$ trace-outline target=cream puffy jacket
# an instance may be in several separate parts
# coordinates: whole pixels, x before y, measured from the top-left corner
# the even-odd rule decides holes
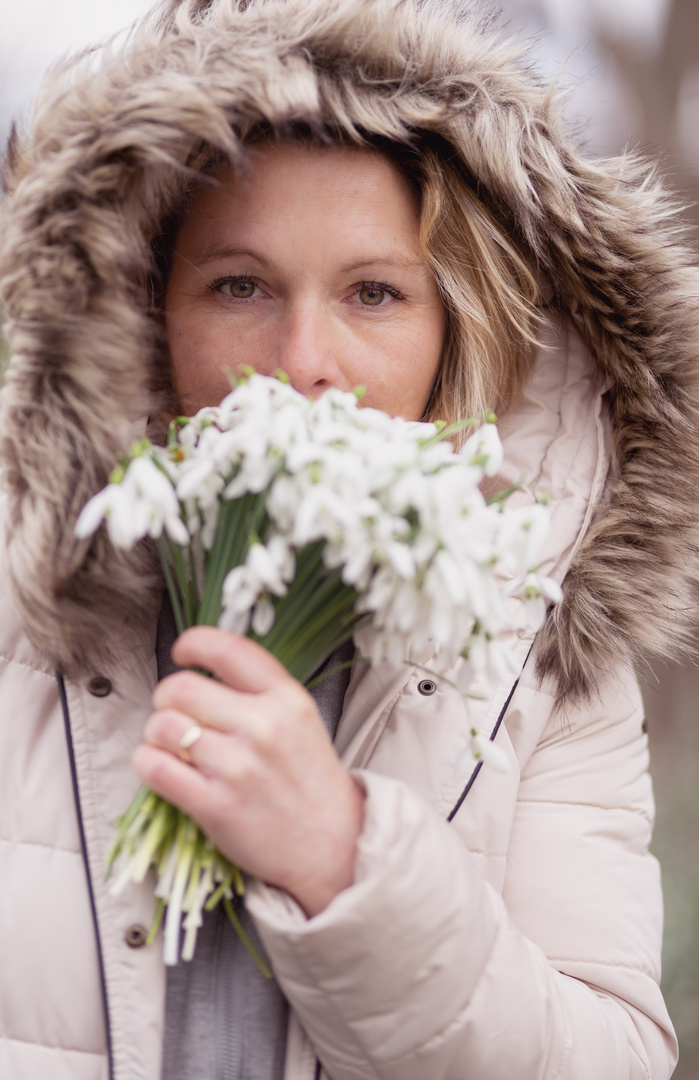
[[[369,796],[354,885],[309,921],[289,896],[255,881],[247,899],[292,1010],[286,1080],[314,1080],[317,1057],[331,1080],[664,1080],[675,1061],[675,1041],[658,987],[662,911],[658,867],[648,851],[653,812],[641,699],[630,667],[611,672],[597,699],[583,708],[553,711],[554,697],[535,678],[530,660],[507,704],[511,686],[478,686],[484,697],[467,717],[459,697],[443,686],[424,696],[419,669],[357,669],[346,698],[336,746],[346,766],[359,770]],[[107,1076],[107,1051],[115,1080],[158,1080],[165,982],[160,943],[136,948],[127,944],[134,927],[148,927],[153,913],[152,881],[112,898],[103,877],[114,821],[138,785],[128,758],[140,739],[156,674],[152,636],[130,665],[111,675],[111,690],[89,678],[65,683],[72,761],[54,671],[23,635],[4,588],[1,613],[0,872],[0,902],[0,1076],[5,1080],[95,1080]],[[578,338],[558,333],[550,351],[540,354],[536,377],[505,427],[507,474],[530,476],[551,493],[554,525],[545,568],[562,580],[603,490],[608,469],[608,424],[604,402]],[[496,737],[511,762],[506,774],[483,767],[462,801],[468,780],[454,769],[472,722],[491,732],[504,712]],[[523,664],[531,643],[523,631],[515,646]],[[73,798],[78,789],[81,826]]]

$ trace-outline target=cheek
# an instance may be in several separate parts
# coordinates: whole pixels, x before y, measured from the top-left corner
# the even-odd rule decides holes
[[[359,348],[357,341],[351,342],[345,355],[351,357],[345,368],[347,387],[365,386],[367,391],[362,403],[407,420],[420,420],[424,417],[436,376],[439,372],[446,334],[446,316],[441,304],[438,308],[423,308],[401,324],[364,337]]]
[[[179,401],[179,407],[183,413],[189,415],[198,409],[198,391],[209,382],[216,371],[221,369],[220,359],[205,324],[199,327],[197,322],[182,316],[180,312],[168,312],[166,319],[167,336],[169,349],[173,387]]]
[[[446,313],[440,303],[439,309],[430,312],[429,316],[424,323],[424,339],[422,345],[425,366],[433,384],[437,373],[446,342],[447,322]]]
[[[438,311],[430,312],[415,328],[405,343],[404,359],[401,365],[404,375],[405,390],[409,398],[412,415],[407,419],[421,419],[427,406],[439,369],[446,339],[446,316],[441,306]]]
[[[255,340],[255,336],[237,327],[235,334],[230,324],[209,315],[205,317],[195,317],[181,311],[169,311],[166,315],[166,329],[169,348],[173,386],[183,413],[190,415],[201,407],[217,404],[230,389],[228,372],[236,373],[242,365],[258,369],[262,343]]]
[[[424,415],[440,365],[445,337],[445,319],[438,313],[433,316],[412,321],[390,336],[389,340],[364,352],[362,370],[356,370],[349,382],[353,385],[367,385],[367,394],[363,403],[409,420],[420,420]]]

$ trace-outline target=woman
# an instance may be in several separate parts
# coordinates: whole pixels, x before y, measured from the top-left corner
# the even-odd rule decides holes
[[[139,28],[123,51],[51,78],[37,103],[31,135],[12,138],[6,158],[1,284],[15,354],[3,398],[2,452],[7,534],[0,655],[3,659],[3,883],[3,982],[0,1075],[99,1077],[134,1078],[209,1076],[416,1080],[668,1077],[676,1059],[675,1041],[658,988],[661,906],[657,868],[648,851],[652,810],[641,702],[631,665],[643,651],[676,655],[686,646],[694,617],[697,448],[695,269],[665,223],[673,206],[637,162],[586,163],[562,132],[551,97],[522,66],[515,47],[490,36],[452,6],[384,0],[201,0],[173,7]],[[240,361],[266,372],[281,367],[305,394],[366,383],[369,403],[406,416],[450,419],[493,407],[501,414],[506,453],[500,484],[522,479],[551,496],[553,529],[543,566],[564,587],[564,598],[533,643],[524,625],[513,646],[524,670],[514,686],[482,684],[467,721],[458,698],[408,668],[355,669],[343,701],[319,702],[327,724],[339,720],[333,747],[309,696],[255,645],[204,627],[181,636],[172,651],[176,664],[213,670],[218,684],[186,671],[166,679],[168,629],[150,553],[117,554],[100,532],[90,544],[74,542],[75,518],[147,417],[216,402]],[[188,811],[252,877],[245,903],[275,973],[270,990],[255,981],[220,926],[205,934],[192,967],[164,974],[158,945],[144,945],[154,903],[149,882],[113,898],[103,880],[113,823],[141,777]],[[495,735],[511,764],[507,775],[483,768],[465,780],[453,766],[470,722]],[[182,761],[179,743],[196,722],[205,731]]]

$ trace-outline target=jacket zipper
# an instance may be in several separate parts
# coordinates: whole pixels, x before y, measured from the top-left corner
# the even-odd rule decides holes
[[[102,1003],[105,1023],[106,1043],[109,1080],[115,1080],[112,1039],[107,988],[105,974],[104,959],[97,915],[96,904],[88,857],[87,846],[82,813],[75,756],[65,683],[62,675],[56,671],[56,676],[63,715],[70,765],[73,793],[80,838],[81,849],[85,870],[97,951]]]
[[[216,1019],[214,1029],[216,1046],[215,1055],[217,1080],[235,1080],[243,1075],[243,1025],[245,1021],[245,966],[236,964],[237,940],[228,933],[220,908],[214,916],[218,919],[218,931],[216,939],[215,984],[215,1001]]]

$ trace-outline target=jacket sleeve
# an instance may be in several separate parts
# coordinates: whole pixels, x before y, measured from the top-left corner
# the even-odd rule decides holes
[[[522,772],[502,896],[485,880],[457,832],[398,779],[361,772],[368,795],[354,885],[342,893],[320,915],[308,920],[290,897],[256,882],[247,900],[280,983],[332,1080],[666,1080],[676,1061],[676,1043],[658,986],[662,904],[657,864],[649,852],[652,800],[637,688],[628,677],[592,705],[564,716],[552,712]],[[524,685],[511,703],[515,722],[529,709],[542,710],[542,693]]]

